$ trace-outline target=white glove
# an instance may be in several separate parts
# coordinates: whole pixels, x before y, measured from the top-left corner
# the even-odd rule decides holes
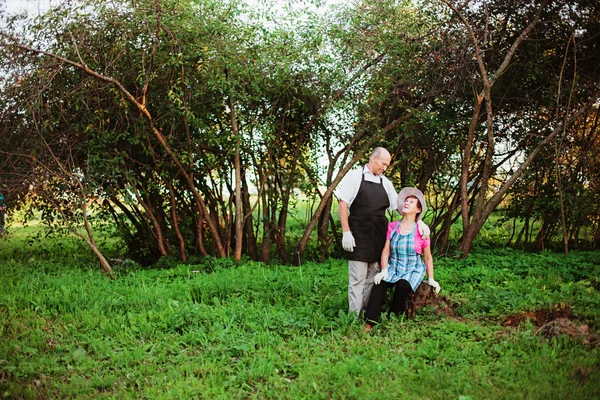
[[[439,283],[432,278],[428,278],[428,284],[433,287],[436,293],[439,293],[441,289]]]
[[[423,239],[427,239],[430,236],[431,232],[429,227],[421,220],[417,221],[417,227],[421,236]]]
[[[342,246],[344,250],[349,252],[353,252],[355,246],[356,246],[354,237],[353,236],[351,231],[344,231],[343,234],[342,242]]]
[[[382,269],[379,273],[375,275],[374,280],[374,284],[377,285],[381,283],[382,279],[386,280],[388,277],[388,272],[387,267],[386,269]]]

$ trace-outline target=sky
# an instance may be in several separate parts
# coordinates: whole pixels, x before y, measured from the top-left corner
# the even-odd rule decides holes
[[[6,11],[10,13],[16,13],[25,10],[32,14],[37,14],[49,8],[49,6],[58,4],[63,0],[0,0],[0,10]],[[299,5],[304,2],[301,0],[277,0],[276,2],[279,7],[283,8],[285,4]],[[346,0],[324,0],[321,4],[328,5],[334,5],[338,3],[343,3],[348,1]],[[258,3],[262,0],[247,0],[248,3]]]
[[[0,0],[0,9],[9,13],[14,13],[19,12],[25,10],[32,14],[36,14],[45,10],[51,5],[60,3],[58,0]]]

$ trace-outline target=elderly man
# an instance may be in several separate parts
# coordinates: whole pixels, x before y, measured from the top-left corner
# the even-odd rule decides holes
[[[359,315],[366,307],[373,283],[373,278],[380,270],[379,262],[386,239],[388,220],[385,213],[388,209],[392,211],[396,209],[397,194],[391,182],[383,174],[391,163],[391,154],[384,148],[378,147],[373,150],[368,163],[361,168],[350,171],[344,178],[338,193],[339,205],[339,213],[343,232],[342,243],[344,250],[348,252],[349,260],[348,268],[349,278],[348,290],[349,310]],[[429,237],[430,231],[424,222],[419,222],[419,230],[423,237]]]

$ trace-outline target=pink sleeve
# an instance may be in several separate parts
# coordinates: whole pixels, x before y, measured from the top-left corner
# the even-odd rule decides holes
[[[395,222],[391,222],[388,224],[388,228],[386,236],[386,240],[390,240],[391,234],[398,225],[400,221],[393,221]]]
[[[427,239],[423,239],[418,229],[419,228],[415,229],[415,239],[414,244],[416,253],[421,254],[423,253],[423,249],[430,246],[430,238],[428,237]],[[388,231],[389,233],[389,228]]]

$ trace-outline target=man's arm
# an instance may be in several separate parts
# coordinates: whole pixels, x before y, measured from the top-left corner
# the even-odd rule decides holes
[[[393,185],[390,180],[386,177],[385,176],[383,177],[384,181],[384,187],[388,196],[388,197],[390,204],[388,208],[388,210],[393,211],[397,210],[397,201],[398,195]]]
[[[339,208],[340,220],[341,221],[343,234],[342,239],[342,245],[343,249],[349,252],[353,252],[354,248],[356,245],[355,240],[350,229],[348,219],[348,205],[345,201],[341,200],[338,207]]]
[[[340,219],[341,224],[343,232],[350,231],[349,223],[348,218],[348,203],[343,200],[340,200],[339,203],[338,207]]]

